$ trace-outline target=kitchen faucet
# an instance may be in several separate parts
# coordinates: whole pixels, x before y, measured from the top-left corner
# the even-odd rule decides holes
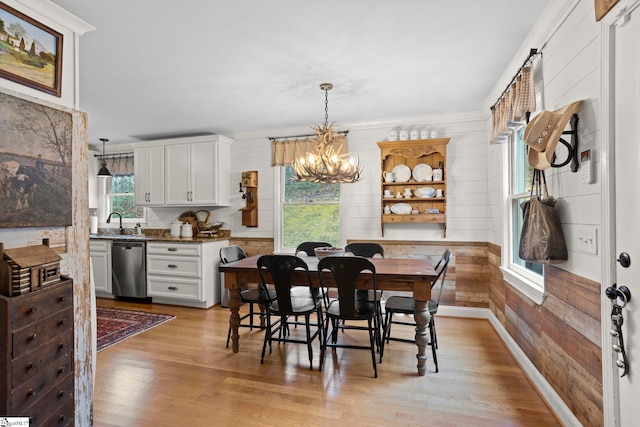
[[[110,213],[108,217],[106,222],[110,224],[112,215],[118,215],[119,217],[119,234],[123,235],[124,233],[124,229],[122,225],[122,217],[121,213],[115,211],[111,213]]]

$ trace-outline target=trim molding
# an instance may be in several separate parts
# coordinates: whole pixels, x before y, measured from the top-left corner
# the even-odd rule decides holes
[[[488,320],[505,344],[522,369],[537,389],[554,413],[565,426],[569,426],[582,427],[582,425],[560,397],[551,386],[521,349],[490,309],[486,308],[460,307],[450,306],[440,306],[437,316],[475,318]]]

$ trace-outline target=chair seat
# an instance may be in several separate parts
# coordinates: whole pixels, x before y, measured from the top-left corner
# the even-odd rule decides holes
[[[343,320],[365,320],[371,318],[375,315],[375,309],[374,305],[375,303],[363,300],[355,300],[355,316],[341,317],[340,312],[340,304],[339,300],[332,300],[326,309],[326,315],[330,317],[336,318],[340,318]]]
[[[292,309],[291,313],[287,313],[287,315],[303,315],[307,314],[312,313],[318,310],[321,305],[319,300],[315,301],[310,297],[306,298],[302,297],[291,298],[291,303]],[[277,315],[281,315],[279,305],[277,299],[269,306],[270,313]]]
[[[391,311],[395,313],[408,314],[414,314],[415,310],[415,301],[412,297],[396,296],[392,296],[387,299],[385,303],[385,311]],[[429,300],[427,304],[428,308],[430,314],[433,315],[437,313],[438,305],[435,301]]]

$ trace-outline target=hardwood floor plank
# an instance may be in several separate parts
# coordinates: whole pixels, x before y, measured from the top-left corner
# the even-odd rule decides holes
[[[241,328],[241,351],[235,354],[225,348],[229,311],[218,306],[205,310],[156,304],[141,304],[103,299],[98,299],[98,306],[109,306],[176,315],[175,319],[122,342],[98,353],[94,403],[94,425],[98,427],[125,426],[172,427],[176,425],[215,426],[294,426],[347,425],[370,426],[556,426],[560,424],[523,373],[489,323],[479,319],[437,318],[439,347],[438,354],[440,371],[436,375],[430,353],[425,377],[417,376],[416,346],[412,344],[392,342],[386,347],[383,363],[378,365],[378,379],[374,378],[369,351],[346,349],[328,351],[323,372],[319,372],[319,345],[314,342],[313,371],[309,370],[306,345],[273,343],[273,353],[265,355],[265,363],[260,365],[263,331]],[[356,331],[340,332],[340,339],[365,342],[369,337]],[[393,335],[412,338],[413,328],[394,325]]]

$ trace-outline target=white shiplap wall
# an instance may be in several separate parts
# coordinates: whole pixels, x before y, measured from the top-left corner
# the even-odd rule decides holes
[[[357,154],[364,167],[364,177],[360,182],[343,186],[343,198],[347,199],[343,234],[345,239],[381,239],[380,215],[380,186],[381,174],[378,141],[386,140],[390,127],[404,125],[427,126],[438,128],[439,137],[451,137],[447,150],[447,209],[448,227],[446,240],[457,241],[487,241],[487,140],[485,118],[478,112],[390,120],[364,124],[341,125],[339,129],[349,129],[348,140],[350,152]],[[266,136],[275,136],[306,133],[309,129],[270,130],[258,136],[254,133],[245,135],[229,135],[235,139],[232,151],[232,207],[215,210],[216,220],[224,221],[230,228],[234,237],[274,237],[274,171],[270,164],[271,157],[270,146]],[[241,226],[239,209],[245,204],[237,190],[241,172],[246,170],[257,170],[259,174],[259,228],[249,228]],[[437,225],[386,225],[384,239],[417,241],[432,240],[443,240],[442,226]]]
[[[600,247],[601,211],[601,178],[598,174],[600,153],[599,137],[600,119],[600,38],[600,24],[595,22],[593,1],[588,0],[562,2],[566,8],[563,14],[557,10],[542,17],[540,21],[513,61],[521,64],[530,47],[542,48],[542,57],[545,109],[554,110],[577,100],[584,100],[579,114],[579,151],[593,150],[592,157],[595,161],[596,178],[594,184],[583,184],[580,180],[580,173],[571,173],[569,166],[547,170],[546,174],[550,193],[559,200],[557,207],[560,215],[569,252],[569,261],[558,265],[562,269],[599,282],[602,274],[599,256],[577,251],[577,229],[584,226],[596,227]],[[502,197],[504,177],[494,171],[502,169],[503,151],[501,146],[491,146],[488,152],[489,174],[488,184],[489,202],[489,242],[502,245],[503,202]],[[486,102],[491,103],[497,98],[497,92]],[[514,74],[511,70],[505,72],[505,76]]]

